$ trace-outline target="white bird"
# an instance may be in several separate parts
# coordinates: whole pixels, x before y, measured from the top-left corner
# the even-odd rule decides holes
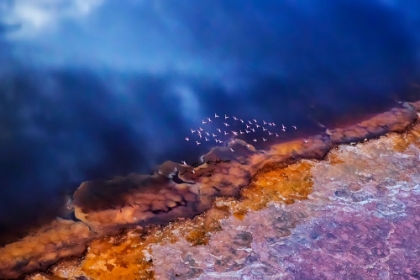
[[[187,137],[184,139],[187,141],[189,141],[189,138]]]
[[[240,130],[240,133],[241,135],[245,133]]]
[[[239,134],[235,131],[230,131],[236,136]]]
[[[263,138],[262,138],[264,142],[268,140],[267,139]]]
[[[278,137],[280,136],[276,133],[275,132],[276,137]]]
[[[272,126],[276,126],[277,125],[273,122],[272,121]]]
[[[251,132],[245,129],[246,134],[247,133],[249,133]]]
[[[272,134],[274,133],[271,133],[269,130],[268,133],[269,135],[273,135]]]
[[[199,130],[202,131],[203,131],[203,128],[199,127]]]
[[[195,170],[193,168],[192,173],[195,174]]]
[[[198,134],[201,140],[202,137],[202,134],[201,133]]]
[[[252,120],[256,123],[257,123],[257,120],[255,119]]]
[[[308,140],[304,140],[304,143],[308,143],[309,141]]]
[[[257,123],[256,126],[258,129],[260,127]]]
[[[248,120],[248,122],[251,126],[252,124],[252,122]]]
[[[220,117],[215,113],[214,117],[215,115],[215,119],[216,118]]]
[[[262,127],[263,131],[267,131],[268,130],[264,127]]]
[[[266,120],[263,120],[263,124],[265,125],[268,124],[264,121]]]
[[[254,142],[257,142],[257,139],[253,139]]]
[[[287,128],[282,124],[282,127],[283,131]]]
[[[254,132],[255,132],[255,129],[254,128],[250,129]]]
[[[213,121],[209,118],[207,118],[208,122],[212,122]]]
[[[188,164],[184,161],[181,162],[185,165],[186,165]]]
[[[227,127],[230,125],[227,123],[222,123]]]
[[[225,113],[225,120],[229,118]]]
[[[194,133],[197,131],[192,129],[191,128],[191,132]]]
[[[295,126],[291,126],[296,130],[298,128]]]
[[[202,144],[200,142],[196,141],[196,144],[198,145]]]
[[[225,131],[224,132],[224,135],[227,135],[230,134]]]
[[[233,118],[234,120],[238,120],[234,115]]]
[[[231,148],[228,148],[233,152],[235,151]]]
[[[218,139],[214,138],[216,139],[214,139],[216,143],[218,143]]]
[[[251,127],[247,124],[246,123],[246,128],[249,129]]]
[[[202,119],[202,124],[207,124],[207,122],[203,120]]]
[[[240,119],[241,123],[244,123],[244,120],[242,119]]]
[[[209,136],[211,135],[207,132],[204,133],[208,136]]]
[[[268,123],[269,126],[272,126],[272,123]]]
[[[218,136],[216,134],[212,133],[212,136],[214,137]]]
[[[206,137],[205,136],[205,141],[209,141],[210,140]]]
[[[219,128],[216,129],[216,130],[221,133],[221,129]]]

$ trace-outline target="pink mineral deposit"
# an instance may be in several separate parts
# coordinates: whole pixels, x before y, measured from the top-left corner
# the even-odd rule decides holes
[[[275,200],[264,209],[247,212],[242,219],[232,214],[219,219],[220,229],[205,233],[209,241],[194,245],[182,234],[182,227],[175,227],[172,233],[175,239],[168,243],[150,242],[141,262],[150,262],[151,278],[160,279],[420,279],[420,127],[415,105],[404,105],[347,127],[328,129],[327,133],[285,143],[273,143],[260,150],[242,140],[232,141],[228,147],[216,147],[203,157],[199,166],[165,162],[154,175],[132,175],[108,181],[93,181],[83,183],[74,195],[75,215],[81,222],[58,220],[22,239],[0,249],[0,275],[4,278],[17,278],[25,272],[43,270],[60,260],[65,260],[49,268],[49,273],[39,272],[28,275],[26,279],[94,279],[89,273],[84,263],[99,250],[91,242],[117,234],[122,229],[131,229],[119,236],[131,236],[140,235],[133,229],[154,224],[165,225],[180,218],[191,218],[213,208],[216,197],[231,197],[241,200],[240,191],[264,166],[279,164],[284,166],[301,161],[311,162],[310,174],[313,185],[308,198],[285,204]],[[104,270],[99,279],[110,279],[112,269],[125,269],[113,259],[105,259],[97,266]],[[175,181],[173,174],[182,171],[191,171],[177,177]],[[199,176],[210,170],[217,172],[211,176]],[[220,158],[226,158],[225,162],[214,163]],[[67,258],[72,256],[83,256],[79,259]],[[118,241],[107,246],[118,246]]]

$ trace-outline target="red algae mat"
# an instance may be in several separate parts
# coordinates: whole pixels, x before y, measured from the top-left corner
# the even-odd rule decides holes
[[[417,123],[419,106],[417,102],[403,105],[348,127],[327,129],[326,133],[284,143],[271,144],[261,149],[240,140],[232,141],[228,147],[216,147],[201,158],[200,165],[195,167],[166,161],[153,176],[134,174],[109,181],[84,182],[74,194],[74,211],[78,222],[59,219],[16,242],[0,247],[0,278],[17,278],[24,273],[44,269],[64,258],[47,272],[28,275],[25,279],[416,279],[420,278],[420,192],[420,127]],[[75,259],[69,256],[84,256]]]

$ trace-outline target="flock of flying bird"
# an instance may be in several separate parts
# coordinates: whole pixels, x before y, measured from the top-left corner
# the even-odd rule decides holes
[[[268,134],[267,138],[262,137],[263,142],[267,141],[268,136],[279,137],[278,133],[274,132],[276,125],[274,122],[266,122],[264,119],[260,124],[256,119],[244,121],[243,119],[238,118],[234,116],[230,117],[225,114],[222,129],[220,127],[215,129],[215,131],[210,131],[211,127],[208,129],[204,129],[200,127],[195,130],[191,128],[191,133],[197,136],[201,140],[195,140],[196,145],[201,145],[203,141],[206,142],[213,140],[217,143],[223,144],[225,142],[220,139],[221,137],[231,135],[231,139],[238,136],[246,134],[255,133],[260,131],[265,132]],[[215,119],[223,119],[215,113],[214,115],[214,119],[206,118],[206,120],[202,120],[202,125],[205,127],[210,125]],[[236,125],[237,124],[241,125],[246,127],[238,131],[228,129],[232,125]],[[282,123],[281,127],[281,131],[285,132],[286,128]],[[190,141],[190,137],[185,137],[185,141]],[[252,140],[254,142],[258,142],[257,137]],[[228,122],[230,118],[235,123],[230,122],[230,125]],[[296,130],[298,128],[295,126],[291,126]]]

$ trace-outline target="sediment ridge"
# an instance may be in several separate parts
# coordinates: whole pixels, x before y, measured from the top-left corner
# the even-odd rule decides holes
[[[324,133],[283,143],[276,143],[260,148],[239,139],[234,140],[225,147],[216,147],[201,157],[198,166],[191,166],[168,161],[162,164],[153,175],[144,175],[132,174],[126,177],[118,177],[108,181],[90,181],[82,183],[73,196],[72,208],[76,219],[72,220],[59,218],[18,241],[6,245],[0,248],[0,278],[10,278],[15,279],[26,273],[45,269],[62,259],[82,255],[90,242],[106,236],[113,235],[126,228],[145,228],[149,225],[165,225],[180,218],[192,218],[212,208],[217,197],[233,197],[239,200],[241,188],[248,186],[257,173],[266,166],[281,165],[285,167],[302,159],[323,160],[330,150],[338,145],[362,142],[392,132],[402,132],[418,121],[420,109],[420,101],[408,103],[403,103],[385,112],[371,117],[361,122],[341,128],[328,128]]]

